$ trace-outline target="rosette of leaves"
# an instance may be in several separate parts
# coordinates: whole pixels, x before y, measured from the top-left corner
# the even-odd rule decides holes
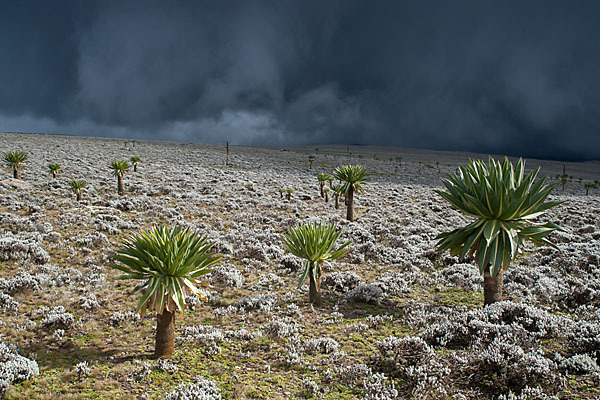
[[[198,286],[207,286],[200,280],[201,276],[211,272],[209,268],[221,260],[221,256],[210,252],[212,244],[206,244],[206,238],[192,232],[178,228],[156,227],[151,230],[132,235],[112,257],[120,263],[110,267],[124,272],[118,279],[133,279],[141,281],[133,292],[143,290],[143,294],[138,303],[138,311],[143,314],[149,309],[157,312],[157,324],[155,348],[155,358],[171,357],[174,347],[175,312],[179,311],[182,316],[186,304],[184,299],[192,293],[205,300],[204,295]]]
[[[287,234],[283,235],[284,247],[294,255],[305,260],[304,267],[299,283],[298,288],[303,285],[308,275],[309,279],[309,302],[315,305],[321,305],[321,300],[320,289],[324,262],[335,260],[347,254],[352,249],[346,248],[352,243],[348,240],[335,250],[335,245],[341,234],[341,231],[337,231],[335,225],[325,225],[314,223],[309,223],[288,229]]]
[[[450,254],[464,259],[468,255],[474,255],[481,273],[484,277],[484,303],[489,304],[500,300],[502,295],[502,274],[517,255],[525,240],[540,246],[557,247],[545,238],[559,227],[551,222],[543,223],[534,223],[535,219],[543,215],[545,211],[563,202],[560,201],[546,201],[554,186],[545,184],[545,176],[536,182],[540,167],[524,175],[524,161],[520,158],[515,167],[505,156],[503,162],[497,161],[490,157],[487,165],[484,161],[470,161],[467,167],[459,166],[458,172],[449,174],[448,178],[441,181],[447,190],[434,190],[455,208],[476,220],[465,226],[439,235],[437,246],[440,251],[450,250]]]

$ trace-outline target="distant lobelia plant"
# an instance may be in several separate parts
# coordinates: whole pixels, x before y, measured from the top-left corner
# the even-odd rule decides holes
[[[130,159],[131,162],[134,168],[134,172],[137,172],[138,165],[141,161],[141,159],[137,156],[132,156]]]
[[[309,169],[312,169],[312,165],[315,159],[315,156],[311,155],[308,157],[309,163]]]
[[[546,245],[556,247],[544,238],[555,230],[560,228],[553,223],[537,224],[531,221],[543,214],[548,209],[562,203],[558,201],[544,202],[554,187],[545,183],[545,177],[534,183],[540,168],[524,176],[524,162],[521,158],[515,166],[505,157],[503,162],[496,161],[490,157],[487,165],[482,161],[471,161],[467,167],[459,166],[458,173],[451,173],[447,179],[441,179],[447,191],[434,190],[455,208],[476,220],[464,227],[438,235],[437,248],[442,251],[449,249],[452,256],[458,255],[462,260],[468,254],[474,254],[480,271],[484,278],[484,301],[486,305],[501,300],[502,294],[503,272],[517,255],[525,240],[529,240],[538,246]]]
[[[51,173],[53,178],[55,179],[60,171],[61,171],[61,167],[60,164],[56,163],[51,163],[49,164],[48,165],[49,170]]]
[[[319,306],[321,302],[320,288],[324,262],[335,260],[347,254],[351,249],[346,248],[352,243],[348,240],[335,250],[334,249],[335,244],[341,235],[341,231],[336,231],[335,225],[323,225],[315,223],[311,223],[290,228],[283,237],[284,247],[294,255],[305,260],[304,269],[298,287],[302,286],[308,275],[309,279],[309,299],[310,303]]]
[[[74,180],[70,181],[70,186],[73,191],[76,195],[77,202],[82,200],[82,192],[87,183],[85,180]]]
[[[220,256],[209,251],[213,244],[206,244],[206,239],[195,233],[178,228],[156,227],[151,230],[132,235],[112,257],[120,263],[109,266],[125,273],[117,278],[139,280],[140,284],[134,288],[134,292],[145,290],[138,303],[138,310],[142,315],[149,309],[157,312],[157,323],[154,358],[171,357],[174,349],[175,319],[175,312],[179,311],[182,317],[186,305],[185,298],[189,295],[194,294],[205,300],[203,293],[198,287],[200,285],[207,286],[198,279],[203,275],[212,272],[209,268],[221,260]]]
[[[330,188],[325,188],[323,189],[325,196],[325,202],[328,202],[329,200],[329,196]]]
[[[12,170],[14,179],[20,179],[20,171],[24,168],[24,164],[28,157],[26,153],[22,151],[10,151],[5,153],[4,154],[4,160],[7,168]]]
[[[363,194],[364,190],[361,185],[368,181],[367,171],[361,165],[345,165],[337,168],[334,172],[334,176],[342,182],[342,191],[345,195],[345,200],[347,208],[347,220],[352,221],[354,220],[354,193],[357,191]]]
[[[565,191],[565,187],[568,182],[569,177],[567,174],[563,173],[563,174],[558,176],[561,182],[562,186],[562,190],[563,192]]]
[[[127,171],[131,167],[127,161],[114,161],[109,165],[112,170],[112,174],[117,177],[118,181],[118,187],[117,187],[119,196],[124,194],[123,177]]]
[[[338,184],[334,184],[331,188],[334,194],[333,193],[335,205],[335,209],[339,209],[339,198],[342,193],[343,189],[342,185]]]
[[[329,175],[325,173],[318,173],[317,176],[320,188],[320,193],[321,197],[324,197],[324,192],[323,190],[326,183],[327,182],[331,179],[330,175]]]
[[[597,188],[597,183],[587,182],[589,183],[584,183],[585,195],[587,196],[589,194],[589,190]]]

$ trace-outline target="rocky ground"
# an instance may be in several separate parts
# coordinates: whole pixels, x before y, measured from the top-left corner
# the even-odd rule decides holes
[[[567,201],[544,216],[565,229],[550,236],[560,250],[528,247],[505,274],[505,301],[483,309],[482,281],[472,260],[463,261],[435,251],[435,236],[467,221],[432,191],[446,173],[456,168],[456,154],[338,146],[280,149],[231,147],[230,165],[226,166],[224,146],[220,146],[0,133],[0,152],[24,150],[29,156],[21,181],[13,181],[5,171],[0,186],[0,388],[7,398],[232,399],[279,399],[300,398],[353,399],[600,399],[600,190],[592,188],[586,197],[583,184],[600,178],[598,163],[566,164],[566,173],[573,176],[563,188],[557,177],[564,163],[544,163],[542,171],[558,185],[551,198]],[[111,254],[129,234],[159,224],[189,228],[206,235],[225,259],[207,278],[212,283],[207,304],[191,297],[184,319],[178,318],[175,356],[169,361],[152,361],[155,316],[135,313],[138,296],[129,294],[136,283],[116,280],[117,272],[108,268]],[[322,308],[310,307],[307,287],[297,288],[299,260],[283,251],[281,235],[288,227],[310,220],[335,223],[353,243],[352,253],[326,267]],[[320,198],[315,175],[348,163],[364,165],[372,174],[364,194],[357,197],[357,219],[352,224],[344,220],[345,212]],[[116,178],[110,175],[109,162],[137,155],[142,159],[137,172],[125,175],[125,196],[116,195]],[[88,181],[82,202],[77,203],[68,183],[74,178]],[[55,180],[48,176],[47,163],[59,162],[64,170]],[[279,189],[294,189],[290,200],[281,197]],[[307,159],[311,153],[316,157],[311,170]]]

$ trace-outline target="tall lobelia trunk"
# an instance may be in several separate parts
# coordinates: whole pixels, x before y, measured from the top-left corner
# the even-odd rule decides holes
[[[310,269],[308,273],[309,275],[309,299],[310,303],[316,306],[321,306],[321,296],[320,291],[322,271],[321,270],[321,264],[315,263],[309,267]],[[313,271],[314,268],[318,268],[318,278],[315,282]]]
[[[138,172],[137,171],[138,164],[136,163],[133,164],[134,168],[134,172]]]
[[[20,179],[20,173],[19,169],[15,168],[13,168],[13,178],[16,179]]]
[[[320,195],[323,199],[324,195],[324,183],[320,183]]]
[[[349,185],[347,194],[346,198],[347,212],[347,220],[353,222],[354,216],[353,198],[354,196],[354,189],[353,185]]]
[[[336,194],[335,197],[335,209],[339,209],[339,195]]]
[[[53,180],[54,179],[57,177],[57,171],[52,171]]]
[[[175,312],[170,312],[166,310],[163,310],[162,314],[157,314],[157,323],[155,347],[154,357],[157,359],[162,358],[171,358],[174,348],[175,324]]]
[[[124,193],[123,181],[123,177],[122,175],[118,175],[118,193],[119,195],[123,195]]]
[[[81,191],[77,191],[76,193],[77,201],[81,201],[82,199],[82,193]]]
[[[503,273],[501,269],[496,276],[497,277],[492,277],[488,267],[484,273],[484,305],[486,305],[501,301],[502,296],[503,280]]]
[[[325,202],[328,202],[329,199],[328,192],[325,192]]]

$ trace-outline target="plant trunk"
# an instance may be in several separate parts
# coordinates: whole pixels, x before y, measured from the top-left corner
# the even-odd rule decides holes
[[[321,296],[320,292],[321,278],[321,266],[318,264],[314,264],[310,267],[309,276],[309,299],[310,303],[316,306],[321,306]],[[319,277],[317,281],[315,281],[313,271],[314,267],[319,269]]]
[[[138,163],[134,164],[134,172],[138,172],[137,171],[138,164],[136,164]]]
[[[288,193],[287,196],[287,200],[291,200],[291,193]]]
[[[353,185],[349,185],[348,192],[346,197],[347,213],[347,220],[353,222],[354,216],[353,198],[354,196],[354,189]]]
[[[324,183],[320,183],[320,194],[323,199],[324,195],[324,190],[323,192],[324,187]]]
[[[80,191],[76,192],[77,200],[77,201],[81,201],[82,199],[82,193],[83,192]]]
[[[13,168],[13,178],[16,179],[20,179],[20,172],[17,168]]]
[[[339,209],[339,195],[335,195],[335,209]]]
[[[124,194],[123,179],[123,178],[120,174],[118,177],[118,193],[119,195],[123,195]]]
[[[328,193],[325,193],[325,202],[329,202],[327,201],[329,200]]]
[[[503,273],[501,269],[496,276],[497,277],[492,277],[488,267],[484,273],[484,305],[486,305],[501,301],[502,296],[503,280]]]
[[[170,312],[164,309],[162,314],[157,314],[157,323],[155,347],[154,357],[157,359],[162,358],[171,358],[174,348],[175,322],[175,312]]]
[[[56,171],[52,171],[53,180],[54,179],[57,177],[57,172]]]

